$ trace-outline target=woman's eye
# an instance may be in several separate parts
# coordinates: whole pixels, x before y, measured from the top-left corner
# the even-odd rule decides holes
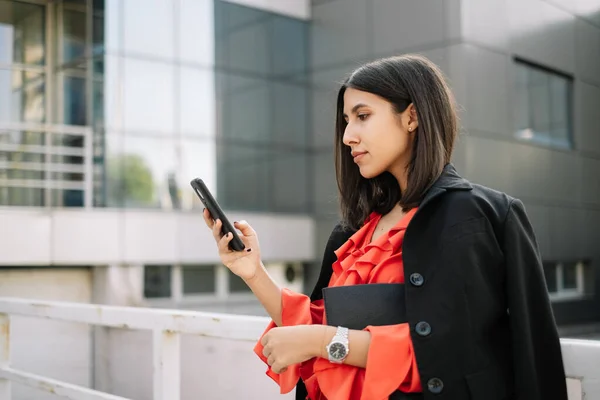
[[[359,114],[358,117],[359,120],[364,121],[368,118],[368,114]]]

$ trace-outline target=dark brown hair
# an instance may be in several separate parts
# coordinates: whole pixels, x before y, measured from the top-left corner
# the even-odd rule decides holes
[[[445,165],[450,162],[458,129],[454,98],[439,68],[425,57],[417,55],[404,55],[377,60],[359,67],[344,81],[338,93],[336,114],[335,155],[336,176],[340,198],[341,213],[345,225],[353,229],[358,229],[373,211],[383,214],[388,213],[396,204],[400,204],[405,211],[417,207],[427,191],[440,175]],[[412,149],[412,155],[407,170],[408,185],[403,194],[394,175],[387,172],[371,179],[363,178],[352,158],[349,149],[342,141],[347,124],[344,117],[344,93],[348,87],[378,95],[392,104],[395,112],[401,113],[412,103],[416,108],[418,124]]]

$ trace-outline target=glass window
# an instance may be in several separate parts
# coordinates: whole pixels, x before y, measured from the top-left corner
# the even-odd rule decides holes
[[[217,195],[219,203],[225,208],[241,210],[289,212],[306,212],[310,206],[310,195],[307,170],[308,166],[307,161],[308,154],[305,150],[287,151],[282,149],[261,147],[229,145],[217,145]]]
[[[195,178],[201,178],[205,183],[211,192],[216,195],[217,191],[216,178],[217,173],[216,168],[217,147],[215,140],[189,139],[183,139],[181,142],[180,159],[181,165],[181,174],[179,181],[181,204],[183,209],[201,209],[204,207],[196,194],[191,188],[190,181]]]
[[[45,122],[45,75],[40,73],[15,69],[16,70],[4,70],[0,69],[0,122]]]
[[[41,207],[45,206],[45,189],[35,188],[14,187],[2,185],[0,188],[0,206],[34,207]],[[2,173],[0,170],[0,179],[2,179]]]
[[[217,65],[229,69],[237,68],[247,71],[257,72],[262,74],[266,73],[268,65],[267,43],[268,43],[267,19],[270,14],[260,10],[223,1],[215,1],[214,5],[215,49],[215,57]],[[235,54],[234,48],[241,51],[241,54]],[[249,37],[244,37],[243,30]],[[256,47],[256,52],[251,51]]]
[[[107,133],[104,137],[102,155],[98,157],[101,165],[101,184],[102,190],[95,193],[101,206],[120,208],[123,207],[125,194],[124,166],[128,163],[124,150],[124,139],[122,135],[118,133]],[[127,179],[132,179],[130,175]]]
[[[172,134],[174,129],[174,66],[158,62],[151,62],[128,58],[124,58],[124,105],[123,114],[125,130],[134,131],[158,132]]]
[[[101,130],[104,128],[104,106],[105,108],[104,100],[104,81],[95,79],[92,86],[92,97],[93,105],[92,109],[93,119],[93,127],[94,131]]]
[[[121,0],[92,0],[92,6],[94,14],[92,32],[92,37],[94,54],[101,54],[104,50],[116,51],[120,51],[122,48],[123,33],[122,35],[123,17],[123,7],[125,2]]]
[[[87,125],[87,107],[86,84],[86,78],[75,76],[70,76],[64,73],[63,78],[63,120],[65,124],[74,125]]]
[[[60,6],[62,10],[63,35],[61,43],[62,47],[62,63],[66,63],[84,56],[85,55],[86,37],[86,25],[87,17],[85,11],[85,5],[81,5],[69,6],[67,3]]]
[[[558,148],[573,149],[571,109],[572,105],[572,78],[519,61],[516,64],[515,97],[514,108],[516,124],[516,138]]]
[[[215,42],[213,1],[184,0],[180,0],[179,14],[179,21],[180,59],[188,62],[192,62],[207,66],[214,66],[215,49],[214,40]]]
[[[309,207],[309,196],[307,172],[307,155],[306,151],[290,152],[274,150],[269,154],[269,171],[272,176],[272,183],[270,188],[271,206],[272,211],[292,213],[303,212],[307,211]]]
[[[271,69],[271,73],[280,76],[291,77],[295,75],[300,75],[306,72],[307,68],[307,51],[308,25],[305,21],[282,16],[274,15],[271,21],[271,31],[270,38],[272,42],[271,55],[272,64]]]
[[[106,55],[94,61],[94,80],[97,85],[101,85],[103,104],[102,108],[103,112],[102,124],[108,129],[113,130],[122,130],[123,116],[123,72],[122,67],[124,58],[110,55]]]
[[[271,84],[272,108],[272,134],[271,143],[284,144],[292,145],[304,148],[308,145],[308,134],[307,95],[307,91],[305,87],[274,82]]]
[[[170,0],[128,0],[123,2],[124,11],[124,25],[126,28],[124,32],[124,51],[131,54],[138,54],[170,59],[174,58],[174,25],[173,21],[174,11],[174,2]]]
[[[240,24],[230,29],[226,32],[227,66],[228,70],[243,71],[264,75],[268,73],[270,69],[269,32],[269,20],[265,18],[261,18],[244,24]]]
[[[84,207],[84,189],[51,189],[51,194],[52,198],[51,203],[52,207]]]
[[[144,298],[171,298],[171,275],[172,265],[146,265],[144,268]]]
[[[220,74],[218,88],[218,97],[220,105],[219,112],[220,136],[227,140],[232,139],[242,142],[255,142],[267,143],[270,138],[271,121],[270,92],[268,81],[261,79],[243,77],[231,74]]]
[[[216,135],[216,120],[215,77],[214,71],[211,69],[179,67],[179,94],[180,96],[178,109],[180,129],[183,134],[196,136],[213,137]]]
[[[251,290],[247,284],[239,277],[233,273],[228,269],[227,268],[228,273],[229,283],[229,292],[232,293],[240,293],[251,292]]]
[[[270,210],[270,196],[269,153],[264,147],[244,147],[232,145],[218,145],[217,150],[217,199],[223,208],[253,211],[261,211]]]
[[[45,62],[45,6],[12,1],[0,0],[0,64],[9,64],[16,63],[32,65],[43,65]]]
[[[301,74],[307,70],[307,62],[308,22],[257,9],[223,1],[215,1],[215,53],[216,65],[230,71],[239,71],[250,72],[259,76],[269,76],[290,77],[296,74]]]
[[[562,267],[563,281],[563,289],[577,289],[577,263],[564,263]]]
[[[120,167],[122,175],[123,198],[125,207],[146,207],[167,209],[180,208],[180,202],[177,184],[177,163],[176,144],[174,140],[160,138],[137,136],[124,136],[124,151],[120,155],[116,165]]]
[[[183,290],[183,295],[196,294],[216,293],[216,267],[213,265],[184,265],[182,268]]]

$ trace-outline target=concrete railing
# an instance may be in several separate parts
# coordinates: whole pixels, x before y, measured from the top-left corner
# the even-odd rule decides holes
[[[105,393],[12,368],[10,364],[10,316],[34,317],[69,322],[75,322],[106,327],[152,331],[153,335],[153,400],[175,400],[180,399],[181,376],[180,359],[181,334],[185,334],[239,341],[256,341],[264,330],[268,320],[263,317],[258,317],[173,310],[162,310],[141,308],[106,306],[90,304],[55,302],[13,298],[0,298],[0,400],[11,400],[11,382],[19,383],[74,400],[124,400],[125,398]],[[570,400],[583,400],[600,398],[600,341],[561,339]]]
[[[43,318],[68,322],[76,322],[106,327],[152,331],[153,336],[153,400],[176,400],[180,398],[180,335],[186,334],[234,340],[256,341],[267,325],[268,319],[261,317],[244,316],[174,310],[163,310],[144,308],[105,306],[89,304],[56,302],[11,298],[0,298],[0,400],[11,400],[11,381],[76,400],[124,400],[125,398],[104,393],[11,368],[9,351],[10,345],[9,325],[11,315]]]

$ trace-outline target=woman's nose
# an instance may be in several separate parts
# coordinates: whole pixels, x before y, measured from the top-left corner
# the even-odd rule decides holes
[[[343,143],[348,146],[351,146],[356,144],[359,143],[359,139],[357,134],[351,129],[350,124],[348,124],[344,132],[343,139]]]

